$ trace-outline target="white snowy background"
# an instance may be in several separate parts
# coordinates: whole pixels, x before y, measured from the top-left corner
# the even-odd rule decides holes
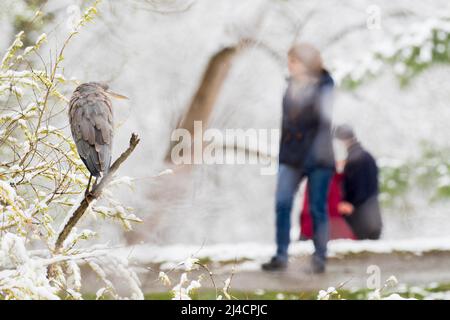
[[[168,146],[170,134],[177,120],[189,104],[210,57],[224,46],[235,44],[242,37],[249,36],[263,42],[284,57],[295,36],[299,25],[305,23],[297,38],[312,43],[322,50],[326,65],[337,72],[345,67],[355,67],[369,52],[382,47],[393,34],[449,10],[448,1],[436,0],[426,2],[396,1],[297,1],[180,0],[176,1],[112,0],[102,2],[97,22],[86,27],[70,45],[64,64],[66,77],[87,81],[108,81],[112,89],[128,96],[131,100],[114,102],[117,127],[114,146],[115,155],[126,146],[131,132],[137,132],[143,140],[128,162],[121,169],[121,174],[137,178],[132,192],[123,190],[117,194],[126,204],[135,207],[136,214],[145,220],[145,224],[136,227],[135,233],[126,236],[115,226],[106,227],[105,237],[117,244],[143,242],[160,245],[173,244],[187,244],[191,245],[248,242],[272,243],[274,236],[274,196],[276,176],[260,176],[260,166],[196,166],[188,178],[150,178],[167,167],[163,160]],[[390,67],[384,65],[382,75],[353,91],[337,89],[334,107],[335,123],[347,122],[353,125],[362,143],[381,161],[405,162],[420,156],[420,143],[425,142],[443,148],[448,146],[450,112],[449,67],[440,65],[429,69],[414,79],[408,87],[401,88]],[[218,129],[235,128],[278,128],[280,123],[281,101],[287,73],[286,67],[263,50],[256,48],[243,51],[234,62],[213,113],[210,126]],[[417,185],[417,190],[410,192],[407,207],[384,208],[384,238],[430,238],[450,234],[450,208],[446,202],[429,203]],[[48,48],[53,48],[67,33],[66,22],[74,5],[81,5],[82,1],[50,0],[46,9],[56,10],[57,16],[50,27]],[[13,35],[7,14],[2,14],[0,48],[5,49]],[[368,8],[375,5],[381,10],[381,29],[367,29]],[[297,226],[300,206],[300,196],[292,214],[293,225]],[[177,14],[155,12],[154,2],[161,11],[181,10]],[[293,238],[299,232],[297,227],[293,230]]]

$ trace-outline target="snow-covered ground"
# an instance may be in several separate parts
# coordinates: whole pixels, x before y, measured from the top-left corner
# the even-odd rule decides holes
[[[114,253],[122,257],[128,257],[131,262],[141,265],[156,263],[180,263],[191,257],[216,262],[231,262],[236,261],[240,262],[248,260],[259,261],[264,261],[270,258],[274,254],[275,247],[270,245],[266,245],[259,243],[239,243],[237,244],[221,244],[200,246],[188,245],[180,245],[158,246],[147,244],[137,245],[130,247],[116,249]],[[416,255],[432,252],[450,252],[450,237],[442,238],[421,238],[398,240],[379,240],[375,241],[369,240],[358,241],[348,240],[333,240],[329,242],[329,257],[341,257],[346,255],[364,253],[410,253]],[[296,257],[313,254],[313,248],[312,241],[300,241],[292,244],[290,248],[290,255]]]
[[[233,280],[231,286],[233,290],[247,292],[261,292],[266,290],[273,292],[314,292],[329,287],[337,287],[354,292],[370,289],[374,285],[372,276],[376,274],[381,284],[394,276],[397,278],[398,284],[393,287],[393,291],[402,295],[415,294],[426,299],[447,299],[450,280],[447,264],[450,254],[449,238],[420,239],[402,240],[359,241],[343,240],[331,241],[329,246],[330,256],[326,273],[322,275],[312,275],[307,272],[313,247],[311,242],[298,242],[293,244],[290,251],[290,262],[287,271],[273,273],[262,272],[260,268],[261,262],[265,262],[273,253],[274,248],[256,243],[249,243],[208,245],[201,247],[182,245],[167,246],[163,247],[142,245],[118,249],[112,254],[122,257],[128,257],[132,266],[139,273],[144,292],[165,292],[164,286],[156,280],[161,270],[172,279],[177,279],[185,272],[189,272],[189,279],[195,279],[203,274],[203,288],[212,288],[205,270],[200,268],[193,272],[193,262],[198,261],[207,267],[218,286],[232,275]],[[361,292],[359,299],[366,299],[367,292]]]

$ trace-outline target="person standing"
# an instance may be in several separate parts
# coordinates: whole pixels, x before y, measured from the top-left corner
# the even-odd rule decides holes
[[[288,260],[288,249],[290,241],[291,211],[294,197],[303,178],[308,178],[310,207],[313,223],[313,241],[315,249],[311,262],[313,273],[321,273],[325,271],[327,248],[329,233],[327,206],[327,198],[329,185],[334,171],[334,159],[331,130],[332,102],[332,94],[334,90],[334,82],[329,72],[324,69],[320,52],[310,44],[302,43],[293,46],[288,53],[288,66],[290,77],[283,100],[282,129],[279,154],[279,167],[276,196],[276,237],[277,251],[270,261],[262,265],[262,269],[268,271],[284,270],[287,266]]]
[[[338,210],[344,217],[352,229],[358,239],[367,239],[374,240],[379,239],[382,229],[382,220],[378,198],[379,189],[378,184],[378,167],[374,158],[358,141],[352,128],[348,125],[341,125],[336,128],[335,133],[336,138],[344,143],[347,150],[347,158],[344,170],[344,177],[342,185],[343,197],[342,201],[338,204]]]

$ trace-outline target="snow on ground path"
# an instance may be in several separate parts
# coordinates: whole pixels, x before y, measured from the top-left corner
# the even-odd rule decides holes
[[[225,281],[233,273],[231,286],[232,290],[247,292],[257,292],[263,290],[285,292],[314,292],[331,287],[340,287],[342,283],[344,289],[363,289],[367,288],[369,278],[375,267],[379,272],[381,285],[393,274],[399,281],[398,289],[410,287],[423,288],[433,288],[439,285],[450,285],[450,270],[448,266],[450,259],[450,251],[428,247],[423,247],[426,251],[421,250],[399,251],[384,253],[369,252],[368,250],[357,250],[361,253],[336,256],[329,259],[326,273],[321,275],[313,275],[308,272],[310,259],[308,255],[291,256],[287,271],[270,273],[261,271],[260,266],[261,260],[244,261],[237,264],[226,262],[206,262],[213,275],[215,282],[220,289]],[[170,289],[166,287],[158,279],[159,271],[164,270],[175,283],[185,271],[183,266],[165,263],[161,264],[153,262],[144,264],[137,270],[142,284],[142,292],[166,292]],[[189,279],[196,279],[203,274],[202,286],[204,289],[213,287],[205,270],[199,269],[189,273]],[[85,278],[84,290],[88,292],[92,291],[92,285],[95,281],[95,276],[87,274]],[[249,251],[253,256],[255,252]],[[190,253],[186,250],[185,255]]]
[[[233,273],[232,289],[241,291],[266,290],[299,292],[300,291],[317,291],[331,286],[338,287],[344,282],[346,289],[359,289],[367,287],[368,271],[374,266],[380,270],[381,283],[392,275],[396,276],[401,285],[427,287],[439,284],[450,284],[450,270],[448,266],[450,259],[450,238],[419,238],[415,239],[393,239],[373,241],[336,240],[329,243],[329,260],[326,275],[312,275],[307,272],[313,247],[311,241],[292,243],[290,250],[290,262],[287,272],[269,273],[261,271],[260,264],[270,258],[274,251],[274,245],[255,243],[221,244],[209,245],[180,245],[160,246],[145,244],[116,249],[113,254],[129,257],[131,264],[139,274],[144,292],[163,292],[168,290],[158,279],[159,270],[165,271],[172,279],[178,279],[184,271],[182,262],[190,257],[194,257],[205,263],[214,275],[216,283],[220,285]],[[196,279],[201,273],[201,269],[188,274],[190,279]],[[208,280],[202,282],[205,288],[212,287]],[[89,291],[89,279],[84,290]]]
[[[247,260],[261,261],[268,258],[273,254],[275,249],[274,245],[263,244],[259,243],[239,243],[235,244],[195,245],[177,245],[159,246],[148,244],[144,244],[116,249],[115,254],[128,257],[133,262],[137,264],[164,263],[178,263],[192,256],[201,259],[219,262],[227,261],[227,262]],[[438,251],[445,252],[450,252],[450,237],[443,237],[439,238],[422,238],[378,240],[374,241],[368,240],[361,241],[345,240],[334,240],[329,242],[329,257],[336,257],[362,253],[387,253],[400,252],[418,255],[425,253]],[[290,256],[295,257],[310,255],[313,251],[313,246],[311,241],[293,242],[290,248]]]

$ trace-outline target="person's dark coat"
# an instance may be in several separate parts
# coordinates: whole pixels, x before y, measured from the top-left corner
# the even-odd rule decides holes
[[[378,187],[378,168],[375,160],[370,153],[365,150],[359,143],[355,142],[348,150],[348,155],[346,164],[344,168],[343,193],[343,201],[351,203],[354,207],[354,213],[345,217],[358,239],[379,239],[382,227],[382,222],[378,199],[379,188]]]
[[[331,97],[334,86],[333,80],[327,71],[323,70],[318,82],[314,84],[309,85],[297,90],[293,81],[290,81],[283,99],[282,131],[281,135],[279,159],[280,164],[286,164],[307,170],[313,168],[319,167],[324,168],[334,168],[334,159],[331,130]]]
[[[356,207],[364,203],[368,199],[373,196],[378,195],[378,167],[375,160],[372,155],[363,148],[360,143],[356,142],[348,148],[347,160],[344,169],[343,189],[344,193],[343,200],[350,203]]]

